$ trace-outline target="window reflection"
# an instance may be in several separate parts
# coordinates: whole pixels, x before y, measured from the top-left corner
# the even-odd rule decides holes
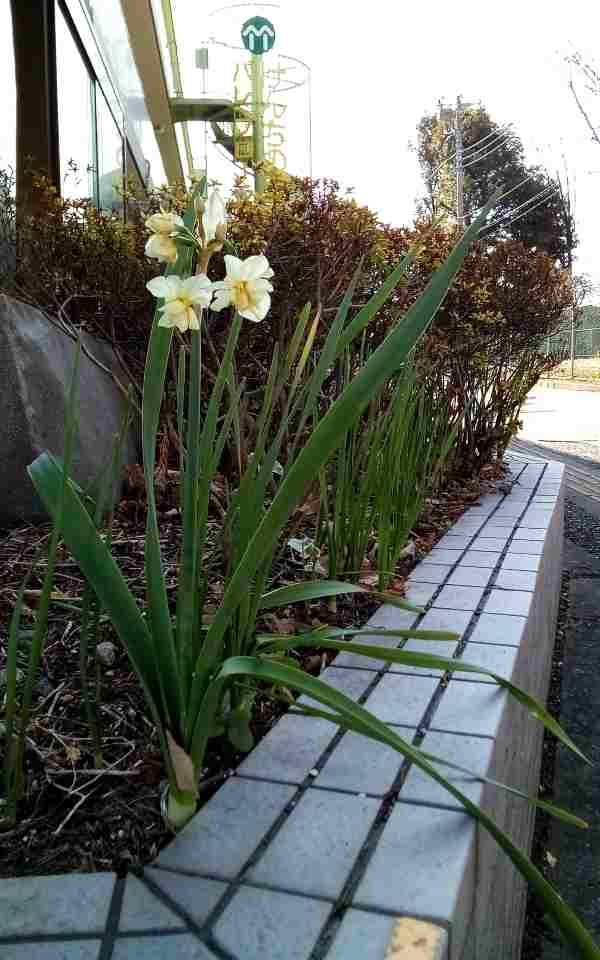
[[[59,140],[61,175],[61,192],[63,196],[74,199],[94,196],[93,115],[94,88],[92,80],[82,59],[63,15],[57,5],[56,17],[57,84],[58,90]]]
[[[117,126],[101,91],[97,89],[97,130],[98,152],[99,188],[99,207],[108,212],[122,213],[123,207],[123,201],[122,197],[124,172],[123,165],[123,137]]]

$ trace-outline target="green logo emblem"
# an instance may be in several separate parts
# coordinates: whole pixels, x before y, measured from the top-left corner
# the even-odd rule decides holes
[[[245,22],[242,27],[241,36],[245,47],[251,54],[261,55],[271,50],[275,42],[275,29],[272,23],[268,20],[260,16],[255,16]]]

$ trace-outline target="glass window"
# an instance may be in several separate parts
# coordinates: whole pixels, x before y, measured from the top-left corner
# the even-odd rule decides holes
[[[95,179],[93,141],[93,102],[94,96],[93,83],[62,13],[56,5],[56,36],[59,138],[61,177],[61,192],[63,196],[74,199],[86,197],[95,197]]]
[[[16,161],[16,88],[14,66],[14,58],[11,11],[9,3],[2,3],[0,7],[0,87],[2,102],[2,123],[0,123],[0,169],[10,168],[14,169]]]
[[[99,187],[99,205],[102,210],[121,213],[123,208],[122,194],[124,173],[123,146],[123,137],[115,121],[101,90],[97,88],[96,98]]]

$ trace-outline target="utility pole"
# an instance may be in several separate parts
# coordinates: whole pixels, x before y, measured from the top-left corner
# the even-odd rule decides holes
[[[456,212],[457,226],[459,233],[464,232],[464,177],[463,154],[462,123],[463,119],[461,98],[457,95],[457,100],[455,118],[455,137],[456,159]]]

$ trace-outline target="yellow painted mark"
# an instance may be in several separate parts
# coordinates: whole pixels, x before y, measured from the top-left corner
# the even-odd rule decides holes
[[[392,937],[385,954],[385,960],[444,960],[447,943],[447,935],[445,930],[432,923],[411,918],[400,918],[397,922],[392,933]]]

